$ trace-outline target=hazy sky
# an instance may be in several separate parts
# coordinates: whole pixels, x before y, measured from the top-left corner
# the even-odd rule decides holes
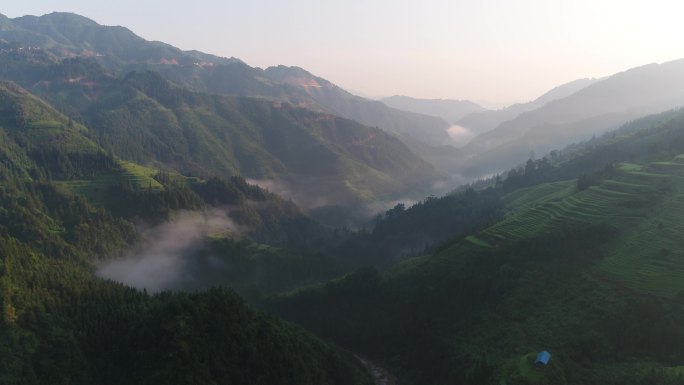
[[[28,14],[39,15],[55,11],[69,11],[81,14],[105,25],[122,25],[148,40],[160,40],[185,49],[195,49],[223,56],[235,56],[254,66],[264,67],[279,64],[300,66],[341,86],[370,96],[400,94],[419,97],[485,100],[504,103],[530,100],[556,85],[579,78],[604,76],[643,64],[684,58],[684,38],[683,6],[679,1],[579,0],[450,0],[343,0],[268,0],[220,1],[120,0],[103,2],[90,0],[23,0],[5,2],[0,12],[10,17]]]

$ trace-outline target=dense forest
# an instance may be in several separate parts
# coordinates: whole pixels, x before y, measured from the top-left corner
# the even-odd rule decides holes
[[[274,238],[286,238],[287,230],[277,231],[279,224],[292,230],[299,212],[291,205],[239,178],[182,183],[180,177],[161,172],[147,178],[123,173],[126,165],[82,135],[86,128],[73,122],[15,85],[3,84],[0,101],[2,113],[0,157],[0,240],[2,304],[0,381],[4,384],[77,384],[182,383],[186,384],[253,383],[352,384],[372,382],[365,368],[351,355],[338,350],[296,327],[250,308],[231,289],[213,289],[200,293],[160,293],[153,295],[96,277],[92,272],[98,260],[118,257],[139,240],[140,234],[131,220],[165,221],[177,210],[200,210],[215,202],[245,207],[236,211],[235,220],[255,230],[256,234],[274,234]],[[249,209],[247,201],[270,203],[262,209]],[[97,194],[77,194],[95,190]]]

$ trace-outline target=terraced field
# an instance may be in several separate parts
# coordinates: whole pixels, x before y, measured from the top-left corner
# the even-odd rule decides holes
[[[541,203],[559,200],[575,192],[576,190],[576,185],[575,181],[561,181],[563,182],[544,183],[531,187],[517,190],[503,198],[507,210],[512,211],[519,211]]]
[[[684,156],[678,156],[671,161],[653,163],[646,165],[624,164],[617,167],[617,174],[612,178],[582,191],[577,190],[573,181],[544,184],[516,192],[504,198],[507,214],[506,218],[478,235],[467,240],[470,244],[485,247],[534,237],[549,231],[556,231],[568,225],[606,224],[618,230],[617,240],[605,246],[603,258],[597,260],[594,271],[597,277],[627,289],[669,298],[684,297],[684,194]]]
[[[633,229],[620,237],[620,242],[617,242],[609,248],[606,256],[597,263],[597,268],[606,274],[609,279],[615,280],[627,287],[649,293],[670,298],[681,296],[684,291],[684,253],[682,249],[684,229],[684,195],[680,190],[673,194],[668,196],[655,206],[651,214],[643,220]]]
[[[606,223],[620,225],[638,220],[637,215],[628,208],[639,195],[625,192],[623,186],[611,185],[595,186],[583,191],[569,194],[567,185],[557,184],[558,190],[549,190],[549,195],[557,197],[554,199],[542,200],[540,204],[528,206],[521,210],[514,207],[509,210],[513,213],[500,222],[486,230],[480,235],[484,240],[493,243],[518,240],[533,237],[541,233],[573,224],[593,224]]]
[[[152,177],[159,171],[133,163],[122,161],[119,169],[106,172],[99,174],[93,179],[72,180],[68,181],[56,182],[56,184],[64,188],[77,194],[85,196],[95,205],[106,205],[107,193],[109,187],[115,184],[120,183],[128,184],[134,188],[142,190],[147,189],[163,189],[163,186]]]

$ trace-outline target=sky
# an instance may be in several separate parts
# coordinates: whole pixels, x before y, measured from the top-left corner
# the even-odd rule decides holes
[[[500,105],[531,100],[557,85],[581,78],[607,76],[635,66],[684,58],[684,23],[682,17],[684,6],[679,1],[581,0],[411,0],[280,0],[196,0],[183,2],[168,0],[121,0],[104,2],[89,0],[23,0],[4,3],[0,10],[5,16],[40,15],[54,11],[74,12],[106,25],[122,25],[146,39],[163,41],[183,49],[194,49],[222,56],[239,58],[250,65],[264,68],[280,64],[298,66],[356,93],[371,97],[401,95],[428,98],[466,99]]]

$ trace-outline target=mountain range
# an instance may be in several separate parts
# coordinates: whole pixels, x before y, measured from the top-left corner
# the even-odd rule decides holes
[[[684,218],[684,60],[643,66],[601,79],[584,79],[558,87],[534,101],[498,111],[475,111],[457,122],[479,134],[460,149],[444,139],[449,125],[440,117],[403,112],[349,93],[298,67],[253,68],[236,58],[222,58],[144,40],[123,27],[105,27],[78,15],[57,13],[42,17],[0,18],[0,379],[2,384],[405,384],[541,384],[627,385],[684,383],[684,251],[681,240]],[[431,195],[438,183],[451,190],[441,171],[481,179],[442,196]],[[534,361],[543,350],[552,355],[545,366]]]
[[[504,122],[514,119],[523,113],[537,109],[552,101],[564,98],[598,81],[598,79],[580,79],[555,87],[534,100],[526,103],[517,103],[498,110],[489,110],[471,113],[456,120],[458,124],[468,129],[475,134],[480,134],[492,130]]]
[[[631,69],[591,83],[567,96],[549,101],[540,107],[523,113],[512,119],[501,123],[495,128],[477,136],[461,149],[469,159],[458,166],[462,172],[471,176],[499,172],[528,158],[530,153],[541,154],[574,142],[584,140],[616,128],[625,123],[643,116],[679,107],[684,105],[684,59],[660,64],[652,64]]]
[[[678,96],[657,87],[665,87],[669,75],[675,81],[680,78],[671,64],[658,75],[658,67],[649,66],[602,79],[582,79],[559,86],[532,102],[519,104],[498,111],[476,111],[458,119],[457,124],[476,136],[464,148],[458,148],[448,133],[450,125],[444,118],[455,117],[444,112],[441,118],[436,112],[404,105],[410,112],[388,107],[381,102],[373,101],[350,94],[332,83],[297,67],[275,66],[264,70],[252,67],[235,58],[222,58],[195,51],[183,51],[163,43],[146,41],[125,28],[102,26],[82,16],[65,13],[55,13],[38,17],[29,16],[13,19],[1,17],[0,41],[19,43],[21,47],[6,46],[4,50],[40,48],[55,60],[68,57],[88,57],[100,64],[115,77],[122,77],[130,71],[153,71],[176,84],[194,91],[216,94],[257,97],[344,117],[372,127],[377,127],[398,137],[418,156],[433,164],[440,171],[462,181],[505,170],[510,166],[526,160],[532,152],[540,155],[554,148],[604,132],[634,118],[675,107],[683,102]],[[663,96],[660,105],[654,99],[658,94]],[[651,76],[660,76],[660,80],[650,82]],[[607,98],[616,102],[603,104]]]
[[[78,121],[92,128],[94,137],[105,148],[128,160],[197,175],[241,175],[264,183],[309,208],[334,204],[347,205],[400,197],[428,190],[430,185],[440,177],[432,166],[413,154],[401,141],[381,130],[365,126],[350,120],[277,101],[231,96],[214,95],[190,91],[172,83],[153,72],[132,72],[122,78],[109,74],[98,64],[88,58],[78,58],[56,61],[43,51],[22,52],[12,49],[0,54],[6,63],[2,75],[17,82],[43,97]],[[307,161],[312,157],[318,160],[314,163]]]
[[[469,115],[486,111],[486,109],[473,102],[465,100],[433,99],[419,99],[406,96],[395,95],[387,98],[382,98],[380,101],[390,107],[402,110],[439,117],[452,124]]]
[[[39,47],[58,57],[91,57],[120,76],[132,70],[152,70],[172,81],[196,91],[230,95],[261,97],[288,102],[295,105],[338,115],[406,137],[410,141],[418,140],[430,144],[439,144],[448,138],[446,131],[448,124],[441,119],[397,110],[387,107],[381,103],[355,96],[334,85],[299,68],[279,66],[266,69],[254,68],[235,58],[222,58],[195,51],[184,51],[163,43],[146,41],[125,28],[99,25],[91,20],[78,15],[66,13],[54,13],[38,17],[28,16],[13,19],[1,18],[0,40],[19,42],[27,46]]]

